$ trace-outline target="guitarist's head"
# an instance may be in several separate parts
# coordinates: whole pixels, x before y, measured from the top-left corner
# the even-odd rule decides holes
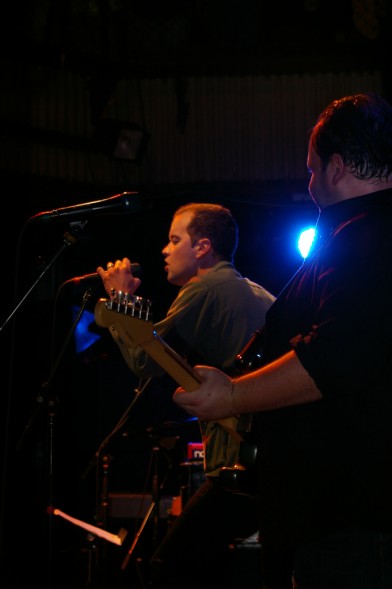
[[[169,242],[162,251],[165,258],[167,277],[170,283],[182,286],[206,273],[220,261],[226,261],[233,262],[238,243],[238,226],[229,209],[217,204],[205,203],[188,203],[175,211],[169,233]]]

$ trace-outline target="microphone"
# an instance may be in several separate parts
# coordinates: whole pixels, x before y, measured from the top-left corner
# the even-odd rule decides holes
[[[136,192],[125,192],[100,200],[63,207],[49,211],[40,212],[30,218],[30,220],[34,220],[47,221],[64,217],[80,217],[97,213],[103,213],[116,211],[133,212],[140,210],[141,204]]]
[[[71,282],[77,284],[81,282],[94,282],[101,279],[98,273],[94,272],[96,273],[92,273],[72,278],[66,282]],[[142,274],[142,270],[140,264],[136,263],[131,263],[131,271],[134,276],[140,278]]]

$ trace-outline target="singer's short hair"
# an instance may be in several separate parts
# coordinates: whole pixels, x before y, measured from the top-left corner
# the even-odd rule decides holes
[[[204,238],[208,238],[217,257],[221,259],[232,263],[238,246],[238,225],[230,210],[222,205],[209,203],[196,203],[192,202],[178,208],[174,214],[174,216],[189,212],[193,213],[193,215],[187,229],[193,243],[199,239]]]

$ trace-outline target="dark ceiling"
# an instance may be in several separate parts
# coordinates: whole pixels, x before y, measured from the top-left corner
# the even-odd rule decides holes
[[[18,71],[18,64],[58,68],[64,72],[79,73],[92,80],[108,80],[113,87],[120,79],[132,78],[198,76],[237,76],[246,75],[367,71],[379,71],[382,75],[385,97],[392,97],[390,78],[392,3],[387,0],[296,0],[289,2],[268,2],[260,0],[142,0],[21,0],[7,3],[3,8],[0,23],[0,67],[4,64]],[[64,138],[52,131],[32,129],[9,118],[5,110],[1,122],[3,132],[17,134],[25,143],[34,139],[59,146]],[[28,81],[14,75],[17,89],[3,89],[4,96],[9,90],[12,100],[29,100]],[[44,186],[34,185],[41,179],[28,177],[35,192],[46,190],[53,195],[53,188],[61,196],[61,187]],[[7,170],[2,170],[4,180],[8,182]],[[91,149],[90,139],[86,144]]]
[[[180,74],[243,74],[248,73],[292,71],[299,73],[298,68],[320,72],[334,62],[342,69],[373,67],[377,62],[381,68],[390,46],[391,9],[388,0],[375,0],[368,2],[345,0],[306,0],[287,2],[267,2],[260,0],[145,0],[138,2],[127,0],[34,0],[23,0],[17,3],[10,3],[2,10],[3,42],[6,58],[56,65],[75,71],[91,72],[105,64],[117,70],[119,76],[160,76]]]

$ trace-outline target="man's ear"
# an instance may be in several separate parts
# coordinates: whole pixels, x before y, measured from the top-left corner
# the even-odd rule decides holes
[[[330,160],[330,164],[332,172],[332,181],[334,184],[342,178],[346,171],[346,167],[340,154],[335,153],[331,156]]]
[[[212,247],[211,244],[210,240],[207,238],[200,238],[195,245],[196,253],[196,255],[200,257],[205,255],[210,252]]]

